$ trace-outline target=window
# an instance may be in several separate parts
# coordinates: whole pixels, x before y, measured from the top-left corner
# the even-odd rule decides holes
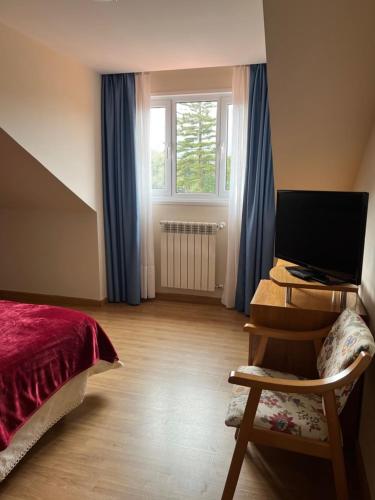
[[[165,170],[167,157],[166,152],[166,138],[165,134],[166,116],[166,109],[163,107],[153,107],[151,114],[151,127],[152,133],[150,138],[152,171],[152,181],[153,189],[159,190],[165,188],[166,182]]]
[[[174,201],[208,201],[227,197],[229,192],[231,151],[232,107],[230,94],[216,94],[212,95],[177,96],[165,98],[153,98],[152,103],[150,125],[151,130],[150,145],[151,149],[152,181],[153,193],[156,198],[167,198]]]

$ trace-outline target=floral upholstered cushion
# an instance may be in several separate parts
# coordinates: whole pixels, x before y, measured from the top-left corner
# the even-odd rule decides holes
[[[370,331],[361,317],[356,313],[349,309],[345,309],[339,316],[333,326],[323,345],[317,360],[317,367],[320,378],[329,377],[338,374],[349,366],[357,357],[361,351],[368,352],[372,357],[375,352],[375,345],[373,337]],[[335,390],[336,397],[339,413],[343,408],[349,395],[354,386],[355,382],[349,385]]]
[[[322,406],[322,397],[315,394],[306,394],[286,393],[263,390],[260,399],[254,423],[254,427],[320,440],[326,440],[328,433],[326,421]],[[233,389],[233,397],[229,405],[226,421],[226,425],[238,428],[241,424],[249,392],[248,388],[235,385]],[[237,371],[253,375],[292,379],[298,380],[304,378],[293,375],[259,367],[251,366],[242,366]]]

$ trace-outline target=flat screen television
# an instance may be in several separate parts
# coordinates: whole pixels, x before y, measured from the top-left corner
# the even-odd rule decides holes
[[[368,193],[359,192],[302,191],[282,190],[277,193],[276,233],[275,244],[275,256],[282,259],[299,265],[315,274],[315,278],[320,276],[323,282],[329,282],[329,276],[344,282],[361,284],[362,265],[366,226],[368,199]]]

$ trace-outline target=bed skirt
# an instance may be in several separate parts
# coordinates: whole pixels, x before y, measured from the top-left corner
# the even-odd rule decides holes
[[[4,450],[0,452],[0,482],[4,480],[11,471],[39,439],[56,423],[62,418],[82,403],[85,395],[88,376],[122,366],[121,362],[110,363],[100,360],[93,366],[76,376],[68,382],[44,403],[42,407],[34,413],[28,421],[15,433],[9,446]]]

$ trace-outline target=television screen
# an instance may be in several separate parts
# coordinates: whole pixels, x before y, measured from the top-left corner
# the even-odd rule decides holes
[[[300,191],[277,191],[277,202],[275,256],[347,282],[357,284],[361,283],[362,264],[367,215],[368,193],[358,192]]]

